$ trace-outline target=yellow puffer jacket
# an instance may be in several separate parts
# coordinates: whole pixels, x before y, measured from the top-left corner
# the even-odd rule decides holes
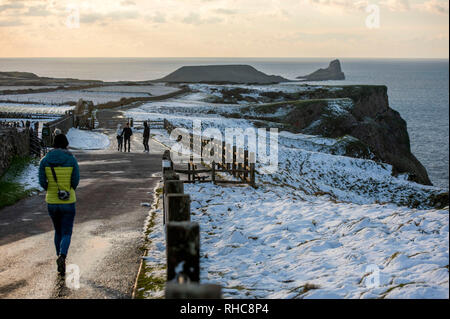
[[[76,197],[75,190],[79,183],[79,171],[78,164],[74,156],[69,151],[61,149],[55,149],[47,154],[40,162],[39,173],[39,181],[41,186],[47,191],[46,196],[46,202],[49,204],[70,204],[76,202]],[[58,197],[58,187],[55,181],[50,166],[54,167],[55,172],[60,190],[70,191],[70,198],[66,201],[60,200]]]
[[[50,204],[64,204],[75,203],[76,199],[75,190],[71,186],[71,178],[73,171],[73,167],[54,167],[60,189],[63,190],[70,191],[70,196],[69,200],[65,201],[60,200],[57,194],[58,190],[58,186],[55,181],[53,177],[52,172],[50,167],[45,167],[45,171],[48,182],[46,197],[46,202]]]

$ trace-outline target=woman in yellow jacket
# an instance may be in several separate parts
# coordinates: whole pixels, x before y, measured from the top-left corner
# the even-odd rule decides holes
[[[67,149],[69,142],[64,134],[57,134],[54,140],[54,150],[51,151],[41,160],[39,170],[39,183],[46,191],[46,201],[48,205],[48,211],[53,223],[55,231],[54,241],[57,257],[57,269],[60,274],[65,274],[65,261],[70,244],[73,226],[76,211],[75,207],[76,199],[75,190],[78,186],[80,177],[78,164],[76,159]]]

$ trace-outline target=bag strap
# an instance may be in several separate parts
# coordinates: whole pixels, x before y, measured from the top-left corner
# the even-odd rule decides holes
[[[50,168],[52,172],[53,177],[56,183],[58,190],[59,192],[60,190],[60,189],[57,179],[56,173],[53,166],[50,166]]]

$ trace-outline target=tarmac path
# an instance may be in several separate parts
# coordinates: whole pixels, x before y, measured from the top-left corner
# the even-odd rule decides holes
[[[134,133],[132,141],[132,153],[117,152],[114,129],[118,120],[122,122],[121,111],[103,111],[98,113],[99,124],[112,141],[108,150],[85,151],[72,150],[79,163],[81,178],[77,192],[76,216],[72,240],[67,259],[67,265],[76,264],[80,271],[80,289],[71,289],[66,286],[65,279],[57,275],[53,239],[53,229],[44,198],[45,192],[22,200],[14,205],[0,210],[0,298],[131,298],[132,292],[140,262],[143,239],[143,228],[150,208],[140,204],[153,202],[153,189],[161,177],[153,177],[161,171],[161,155],[165,149],[159,144],[150,139],[150,154],[143,153],[142,134]]]

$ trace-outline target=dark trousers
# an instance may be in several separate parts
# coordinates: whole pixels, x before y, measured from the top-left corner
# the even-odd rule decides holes
[[[118,151],[122,151],[123,141],[123,137],[117,137],[118,149]]]
[[[130,152],[130,147],[131,141],[130,143],[131,138],[125,138],[124,141],[124,150],[126,153],[127,149],[127,142],[128,144],[128,152]]]
[[[48,211],[53,223],[55,231],[54,238],[54,242],[56,250],[57,256],[62,255],[67,255],[71,240],[72,233],[74,220],[76,211],[75,206],[75,202],[71,204],[48,204]]]
[[[149,137],[144,137],[143,139],[143,143],[145,151],[149,151]]]

